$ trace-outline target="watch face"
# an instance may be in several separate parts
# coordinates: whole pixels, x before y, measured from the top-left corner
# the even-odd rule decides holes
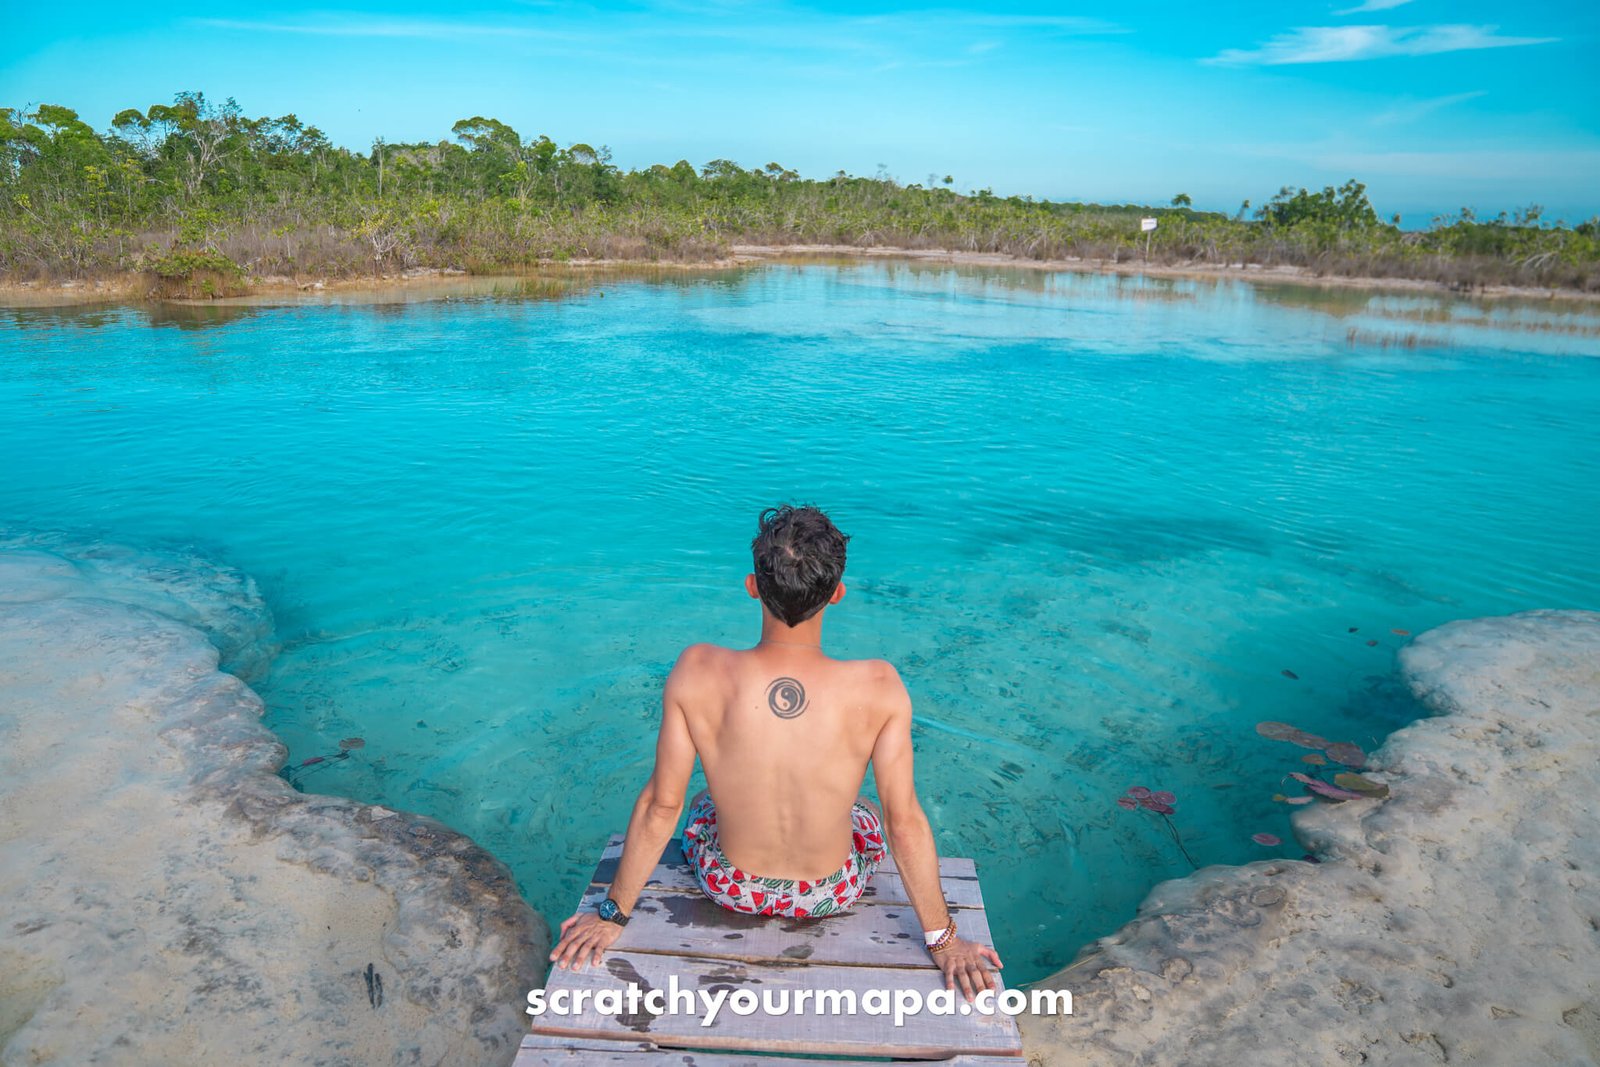
[[[611,922],[618,922],[622,917],[621,909],[612,899],[607,898],[598,906],[598,915],[603,920]]]

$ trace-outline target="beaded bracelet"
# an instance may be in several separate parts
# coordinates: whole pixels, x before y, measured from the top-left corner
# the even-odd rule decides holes
[[[953,916],[936,941],[927,945],[928,952],[935,954],[949,948],[956,936],[956,922]]]

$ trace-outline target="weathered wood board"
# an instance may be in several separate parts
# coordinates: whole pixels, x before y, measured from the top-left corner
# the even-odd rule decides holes
[[[697,892],[648,894],[641,897],[618,947],[630,951],[735,959],[753,962],[794,963],[799,962],[927,968],[934,966],[925,949],[920,926],[912,909],[904,904],[861,903],[846,912],[818,919],[765,918],[728,911]],[[993,944],[984,909],[967,908],[954,911],[962,937]],[[591,886],[584,896],[581,907],[593,907],[606,897],[607,886]]]
[[[660,1048],[645,1041],[596,1041],[567,1037],[551,1037],[545,1033],[530,1033],[523,1041],[515,1067],[677,1067],[883,1067],[882,1059],[807,1059],[756,1053],[707,1053],[698,1049]],[[936,1062],[943,1067],[1019,1067],[1017,1056],[953,1056]]]
[[[868,1014],[867,991],[888,991],[884,1004],[892,1007],[895,990],[915,991],[923,998],[944,988],[942,975],[934,968],[884,968],[820,965],[786,966],[620,951],[613,948],[599,967],[555,971],[546,989],[589,990],[590,999],[579,1014],[535,1019],[533,1031],[622,1041],[647,1039],[656,1044],[694,1048],[843,1055],[891,1055],[907,1058],[937,1059],[956,1053],[1003,1055],[1018,1049],[1016,1022],[1003,1014],[935,1014],[924,1008],[897,1027],[891,1014]],[[592,996],[603,989],[625,994],[631,984],[646,992],[653,989],[688,991],[694,1009],[653,1016],[643,1009],[636,1015],[606,1013],[596,1009]],[[746,989],[775,1006],[791,1008],[787,1014],[769,1014],[760,1008],[749,1015],[738,1015],[726,1004],[712,1017],[698,996],[701,989],[712,995]],[[814,997],[819,990],[844,997],[857,1008],[853,1014],[831,1010]],[[811,992],[802,1012],[792,1010],[799,990]]]
[[[853,1057],[938,1060],[956,1067],[1017,1067],[1022,1048],[1015,1021],[1003,1014],[981,1015],[955,994],[949,1014],[928,1009],[927,997],[943,991],[943,978],[923,948],[919,925],[891,858],[879,868],[860,903],[845,913],[805,920],[750,916],[724,910],[703,896],[675,839],[656,866],[623,934],[599,967],[551,971],[545,994],[585,992],[589,1000],[574,1014],[534,1017],[514,1067],[575,1067],[590,1064],[623,1067],[812,1067],[821,1061],[844,1067],[868,1063]],[[949,857],[940,863],[944,891],[964,937],[993,943],[973,861]],[[630,989],[670,991],[679,989],[679,1011],[654,1015],[641,1003],[629,1008],[593,1001],[597,992],[625,1000]],[[605,896],[621,853],[621,835],[609,841],[581,904],[590,907]],[[896,991],[915,991],[924,1005],[897,1027],[892,1013]],[[746,1015],[734,1011],[733,996],[741,991],[792,1010],[769,1014],[760,1006]],[[710,1022],[703,994],[725,998]],[[803,990],[807,999],[802,1010],[793,1010]],[[792,1057],[851,1057],[824,1061]],[[854,1000],[854,1013],[836,1010]]]
[[[524,1038],[514,1067],[883,1067],[884,1060],[798,1058],[755,1053],[721,1052],[662,1048],[643,1041],[638,1043],[592,1040],[532,1033]],[[999,1056],[960,1055],[936,1061],[941,1067],[1018,1067],[1019,1060],[1015,1055]]]

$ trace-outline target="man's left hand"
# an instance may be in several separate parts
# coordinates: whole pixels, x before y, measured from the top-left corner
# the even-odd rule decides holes
[[[604,921],[593,911],[583,911],[573,915],[561,924],[561,937],[549,957],[557,967],[581,969],[586,963],[599,964],[603,954],[619,937],[623,928],[615,923]]]
[[[1004,966],[993,948],[971,941],[956,937],[947,948],[934,955],[934,960],[944,974],[947,989],[955,989],[958,983],[967,1001],[972,1002],[977,992],[983,989],[998,990],[998,984],[991,968],[997,969]]]

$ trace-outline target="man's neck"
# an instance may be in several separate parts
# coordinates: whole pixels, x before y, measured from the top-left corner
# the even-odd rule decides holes
[[[793,627],[786,626],[769,613],[764,611],[759,645],[766,646],[795,647],[808,647],[820,650],[821,640],[821,613]]]

